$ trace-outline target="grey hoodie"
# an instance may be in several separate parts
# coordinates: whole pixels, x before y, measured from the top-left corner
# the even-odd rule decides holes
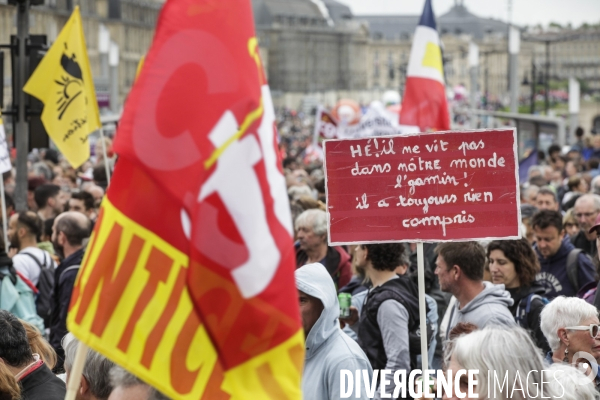
[[[460,309],[457,301],[455,305],[450,311],[451,315],[448,327],[446,331],[446,340],[450,331],[458,322],[469,322],[481,329],[489,325],[504,325],[511,326],[516,325],[514,318],[507,307],[513,305],[513,300],[502,284],[495,285],[490,282],[483,282],[485,286],[484,290],[480,293],[472,300]]]
[[[304,372],[302,380],[303,399],[308,400],[336,400],[341,398],[340,391],[340,370],[350,370],[354,376],[356,370],[368,370],[370,380],[372,376],[372,368],[365,354],[356,342],[350,338],[340,329],[339,320],[339,304],[335,287],[332,278],[323,265],[315,263],[303,266],[295,271],[296,283],[298,290],[317,298],[323,303],[324,309],[321,315],[308,334],[305,345],[306,350]],[[368,399],[363,386],[361,390],[362,399]],[[356,399],[353,391],[351,398]]]

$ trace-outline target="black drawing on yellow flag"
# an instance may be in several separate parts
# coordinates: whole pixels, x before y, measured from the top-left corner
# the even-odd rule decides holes
[[[61,80],[54,80],[62,89],[56,93],[60,96],[57,102],[59,115],[57,119],[61,120],[64,114],[72,103],[83,93],[83,78],[81,69],[74,52],[70,57],[63,52],[60,63],[65,73],[61,75]],[[68,47],[65,42],[65,52],[68,51]]]

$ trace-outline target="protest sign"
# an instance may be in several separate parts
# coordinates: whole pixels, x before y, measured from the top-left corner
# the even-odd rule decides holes
[[[331,245],[376,242],[421,241],[451,241],[487,238],[519,239],[520,218],[516,147],[516,129],[509,129],[431,133],[411,135],[341,140],[329,140],[325,142],[325,169],[329,218],[329,240]]]

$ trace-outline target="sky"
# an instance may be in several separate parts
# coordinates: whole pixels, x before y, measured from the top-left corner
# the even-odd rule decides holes
[[[512,13],[513,23],[523,26],[541,24],[545,26],[552,22],[557,22],[563,25],[571,23],[576,27],[585,22],[600,23],[600,0],[512,0]],[[424,0],[336,0],[351,7],[354,14],[386,14],[390,15],[397,14],[407,14],[420,15],[424,4]],[[464,4],[472,13],[482,17],[490,17],[507,21],[508,17],[508,6],[509,0],[464,0]],[[442,15],[454,5],[455,0],[432,0],[432,5],[436,16]]]

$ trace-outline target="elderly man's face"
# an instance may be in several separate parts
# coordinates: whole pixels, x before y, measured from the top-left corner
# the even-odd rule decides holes
[[[315,234],[311,226],[300,226],[297,230],[297,238],[300,244],[300,248],[303,250],[313,250],[317,248],[323,244],[326,240],[326,235],[319,235]]]
[[[574,215],[581,229],[586,232],[593,226],[599,211],[595,208],[593,200],[587,199],[582,199],[582,201],[576,201],[574,209]]]

